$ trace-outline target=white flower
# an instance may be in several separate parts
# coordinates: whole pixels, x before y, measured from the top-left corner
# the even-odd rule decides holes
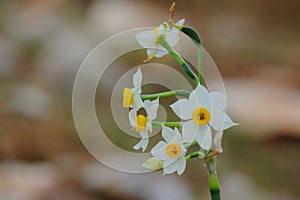
[[[225,97],[222,93],[218,92],[213,92],[209,93],[205,87],[199,85],[195,90],[190,93],[189,99],[182,99],[178,101],[171,105],[171,107],[178,117],[182,119],[187,121],[183,122],[182,130],[184,142],[191,142],[196,140],[201,147],[206,150],[209,150],[212,144],[212,138],[211,127],[217,131],[221,131],[229,128],[237,124],[233,122],[230,118],[224,111],[226,102]]]
[[[170,30],[168,23],[164,23],[157,27],[155,28],[151,31],[145,31],[137,34],[136,37],[139,44],[143,47],[147,49],[148,60],[152,59],[154,57],[160,58],[169,53],[168,52],[168,51],[164,49],[161,45],[157,43],[157,40],[159,36],[164,34],[166,36],[166,40],[171,47],[175,46],[179,41],[178,29],[174,27]],[[180,19],[176,24],[176,25],[181,26],[183,26],[185,19]]]
[[[177,128],[174,130],[168,127],[163,126],[162,133],[163,138],[167,141],[166,142],[162,141],[160,141],[156,146],[155,145],[151,151],[151,153],[154,157],[155,158],[160,160],[163,161],[163,168],[164,174],[169,174],[173,173],[177,171],[178,175],[180,175],[184,172],[186,165],[186,160],[185,158],[186,150],[182,143],[182,139],[180,134]]]
[[[128,108],[134,108],[137,110],[142,107],[143,107],[143,102],[140,97],[141,91],[142,74],[141,69],[138,69],[136,73],[133,76],[133,83],[134,87],[130,89],[128,88],[124,88],[123,93],[123,107]]]
[[[137,114],[138,109],[133,108],[129,113],[129,120],[131,125],[135,130],[136,132],[140,133],[141,137],[141,140],[134,147],[134,149],[138,150],[138,149],[142,148],[143,153],[147,147],[149,142],[149,138],[148,133],[153,131],[152,130],[152,121],[156,118],[159,105],[159,99],[157,99],[153,101],[148,100],[144,101],[144,106],[147,116],[145,116],[141,114]]]

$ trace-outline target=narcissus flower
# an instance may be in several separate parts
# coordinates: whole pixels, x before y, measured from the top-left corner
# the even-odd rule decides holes
[[[186,167],[186,161],[185,157],[186,151],[185,147],[183,145],[181,136],[177,128],[173,129],[163,126],[162,133],[163,138],[167,142],[161,141],[155,146],[153,148],[150,153],[154,156],[153,157],[159,160],[163,161],[163,173],[165,174],[169,174],[173,173],[177,171],[178,175],[181,175],[184,171]]]
[[[133,148],[137,150],[141,148],[142,148],[143,153],[145,151],[147,147],[149,142],[149,138],[148,133],[153,131],[152,130],[152,121],[156,118],[159,105],[159,99],[157,99],[153,101],[147,100],[144,103],[144,107],[147,115],[145,116],[141,114],[138,114],[138,110],[134,108],[129,112],[129,120],[131,125],[135,130],[136,132],[140,133],[141,137],[141,140]]]
[[[142,107],[143,107],[143,102],[140,97],[141,91],[142,74],[141,69],[138,69],[136,73],[133,76],[133,83],[134,87],[130,89],[128,88],[124,88],[123,93],[123,107],[128,108],[133,108],[137,110]]]
[[[222,93],[218,92],[213,92],[209,93],[205,87],[199,85],[195,90],[190,93],[189,99],[182,99],[178,101],[171,105],[171,107],[178,117],[182,119],[187,121],[183,122],[182,128],[183,140],[185,142],[191,142],[196,140],[201,147],[206,150],[210,150],[212,143],[212,134],[211,127],[217,131],[222,131],[236,125],[224,111],[226,103],[225,97]]]
[[[157,41],[158,41],[159,36],[164,35],[166,40],[169,44],[172,47],[176,45],[179,41],[178,29],[174,27],[170,30],[168,23],[164,23],[157,27],[155,28],[151,31],[145,31],[137,34],[136,37],[139,44],[143,47],[147,49],[147,53],[148,57],[147,61],[152,59],[154,57],[160,58],[169,53],[168,52],[168,51],[163,48]],[[180,19],[176,24],[179,26],[183,26],[185,19]]]

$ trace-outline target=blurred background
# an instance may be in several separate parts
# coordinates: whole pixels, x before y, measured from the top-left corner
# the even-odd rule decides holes
[[[171,1],[113,0],[25,0],[21,1],[0,1],[0,200],[52,200],[56,199],[71,200],[164,200],[168,199],[179,200],[210,199],[203,163],[195,159],[188,163],[187,169],[183,176],[171,175],[162,177],[161,172],[148,174],[133,175],[112,170],[101,164],[89,154],[82,144],[76,132],[72,116],[72,87],[76,73],[85,56],[100,42],[112,35],[131,28],[155,26],[168,19],[168,11]],[[219,177],[223,199],[263,200],[295,200],[300,198],[300,175],[300,53],[300,2],[296,0],[279,1],[263,0],[235,0],[231,1],[215,0],[177,0],[175,19],[185,17],[187,26],[192,26],[200,33],[204,46],[216,63],[222,75],[226,87],[229,115],[241,125],[227,131],[223,139],[224,152],[218,159]],[[130,69],[131,63],[125,63],[123,67],[125,71]],[[110,68],[117,72],[119,68]],[[114,84],[107,81],[106,85]]]

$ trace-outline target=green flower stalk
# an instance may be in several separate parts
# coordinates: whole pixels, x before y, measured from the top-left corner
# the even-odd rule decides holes
[[[198,77],[200,84],[203,84],[203,79],[202,60],[202,50],[201,39],[199,35],[193,28],[185,26],[180,26],[172,22],[172,20],[170,20],[170,23],[175,27],[180,30],[184,33],[189,37],[191,38],[193,42],[197,45],[198,49]]]
[[[203,75],[202,66],[202,49],[201,40],[199,34],[193,29],[189,27],[183,26],[181,29],[181,31],[191,38],[196,45],[197,45],[198,49],[198,77],[200,84],[203,84],[203,78],[202,80]]]
[[[219,182],[218,183],[217,170],[217,161],[215,156],[211,156],[204,158],[206,170],[207,170],[208,181],[210,190],[211,198],[213,200],[221,200]]]
[[[188,63],[181,57],[179,53],[177,53],[175,49],[169,45],[169,44],[166,40],[166,36],[162,34],[158,37],[157,42],[158,43],[166,49],[174,58],[181,66],[182,64],[182,66],[184,70],[187,74],[187,75],[198,83],[199,81],[198,77],[197,76],[192,69]]]
[[[141,99],[144,100],[153,100],[159,97],[160,98],[168,97],[170,96],[174,96],[189,97],[190,93],[189,91],[185,90],[175,90],[173,91],[169,91],[160,93],[152,94],[144,94],[140,95]]]
[[[152,126],[156,128],[159,128],[164,126],[171,127],[178,127],[182,126],[182,122],[160,122],[152,121]]]
[[[190,154],[185,157],[187,161],[188,161],[193,158],[204,158],[205,156],[205,154],[203,152],[197,151],[195,152],[194,152]]]

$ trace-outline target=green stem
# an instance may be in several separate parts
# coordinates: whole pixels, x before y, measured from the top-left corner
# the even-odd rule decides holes
[[[205,166],[207,171],[209,187],[210,188],[211,200],[221,200],[220,191],[219,182],[218,184],[217,169],[217,164],[216,157],[214,156],[209,156],[211,157],[207,157],[203,160],[205,161]]]
[[[192,146],[197,144],[197,141],[196,140],[190,143],[184,144],[184,145],[186,149]]]
[[[201,85],[203,82],[202,62],[202,50],[201,39],[199,35],[193,28],[184,26],[184,27],[181,28],[181,31],[191,38],[193,42],[197,45],[198,49],[198,78]]]
[[[186,159],[186,161],[188,161],[193,158],[198,158],[196,157],[203,158],[205,156],[202,152],[198,151],[194,152],[193,152],[189,154],[185,157]]]
[[[173,90],[175,91],[160,92],[162,93],[152,94],[146,94],[140,95],[143,101],[144,100],[151,100],[155,99],[159,97],[161,98],[166,97],[173,96],[175,95],[185,97],[189,97],[190,93],[189,91],[183,90]]]
[[[182,126],[182,122],[162,122],[152,121],[152,126],[157,128],[161,128],[162,126],[163,125],[169,127],[177,127]]]
[[[189,76],[198,83],[199,81],[197,76],[193,71],[189,64],[177,53],[175,49],[172,48],[166,40],[166,36],[164,35],[160,35],[157,40],[157,44],[158,43],[166,49],[175,59],[184,69],[185,71],[188,75]]]

